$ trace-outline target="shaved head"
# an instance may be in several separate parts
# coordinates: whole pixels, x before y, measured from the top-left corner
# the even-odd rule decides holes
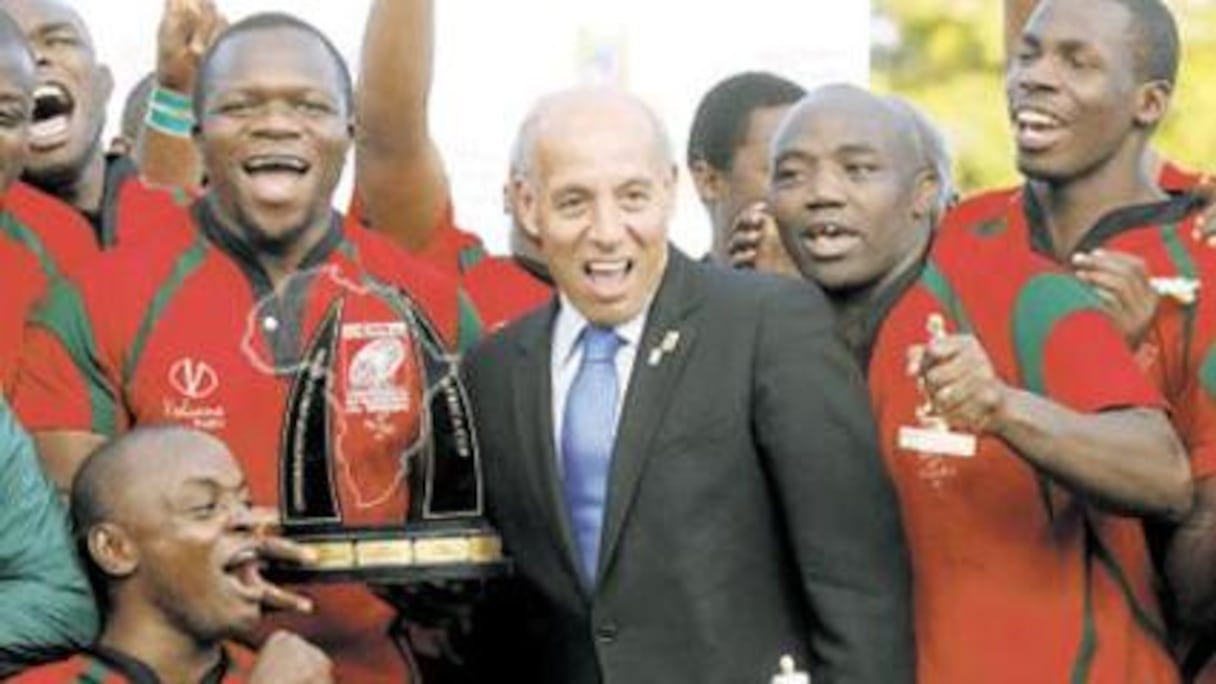
[[[533,176],[538,149],[547,141],[556,137],[577,136],[580,131],[595,127],[609,117],[615,125],[625,124],[644,128],[653,143],[655,152],[664,164],[674,164],[674,152],[666,128],[652,109],[637,97],[624,91],[608,88],[579,88],[559,92],[540,98],[521,126],[512,155],[513,170],[521,176]]]
[[[31,26],[35,18],[40,18],[49,23],[64,23],[71,24],[85,41],[90,50],[95,49],[92,36],[83,18],[71,3],[60,0],[0,0],[0,9],[11,16],[20,24],[27,27]]]
[[[200,458],[231,458],[224,444],[209,434],[176,425],[162,425],[138,428],[104,445],[89,456],[75,477],[72,489],[71,504],[72,516],[78,531],[85,534],[93,525],[108,521],[121,522],[138,510],[142,501],[172,474],[178,472],[183,466]]]
[[[806,120],[824,111],[842,112],[871,121],[878,127],[889,132],[890,141],[902,159],[917,163],[928,158],[922,143],[922,136],[914,117],[909,115],[910,106],[896,99],[877,95],[865,89],[849,84],[832,84],[815,89],[796,104],[786,117],[774,137],[772,159],[776,160],[784,149],[790,145],[790,138],[800,135]]]

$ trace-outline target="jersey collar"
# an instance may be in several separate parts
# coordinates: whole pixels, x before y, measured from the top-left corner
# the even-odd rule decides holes
[[[1168,198],[1160,201],[1121,207],[1103,216],[1085,235],[1075,248],[1074,253],[1091,251],[1124,232],[1155,225],[1179,222],[1204,204],[1202,199],[1192,193],[1171,193]],[[1028,184],[1022,190],[1024,212],[1027,220],[1032,250],[1057,262],[1052,237],[1047,226],[1046,213]]]

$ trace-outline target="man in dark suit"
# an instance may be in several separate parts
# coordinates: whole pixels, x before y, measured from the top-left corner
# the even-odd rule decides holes
[[[467,357],[465,369],[484,453],[489,512],[516,564],[516,577],[485,608],[478,641],[503,657],[483,654],[484,676],[505,682],[744,683],[766,682],[784,652],[809,665],[816,683],[912,681],[914,672],[907,559],[893,491],[881,465],[861,376],[835,337],[827,302],[814,286],[695,264],[666,242],[675,191],[675,168],[664,131],[655,116],[638,100],[614,91],[573,91],[544,99],[524,127],[531,145],[518,191],[528,230],[549,264],[560,294],[550,306],[506,328]]]

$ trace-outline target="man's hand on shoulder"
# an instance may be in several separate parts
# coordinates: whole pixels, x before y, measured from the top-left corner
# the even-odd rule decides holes
[[[1137,348],[1143,340],[1156,314],[1159,298],[1151,283],[1146,262],[1139,256],[1128,253],[1104,249],[1096,249],[1090,252],[1077,254],[1072,259],[1073,270],[1077,278],[1091,286],[1102,301],[1103,306],[1131,348]]]

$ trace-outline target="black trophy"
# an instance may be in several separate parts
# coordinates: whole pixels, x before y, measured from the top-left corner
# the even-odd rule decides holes
[[[387,524],[367,525],[349,524],[343,514],[333,451],[334,426],[330,404],[343,302],[340,298],[331,305],[307,347],[293,381],[284,422],[280,468],[280,508],[282,531],[289,539],[315,549],[319,560],[307,566],[273,566],[268,573],[278,582],[366,582],[404,584],[427,581],[485,579],[509,572],[510,564],[502,555],[501,539],[482,517],[483,497],[478,447],[467,396],[452,359],[444,354],[438,334],[408,306],[403,307],[410,328],[414,351],[427,388],[421,418],[430,428],[422,431],[423,444],[401,459],[410,493],[409,511],[394,512]]]

